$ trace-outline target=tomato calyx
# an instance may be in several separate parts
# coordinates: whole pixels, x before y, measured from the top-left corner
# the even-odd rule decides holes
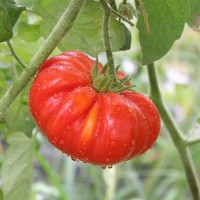
[[[115,93],[119,93],[125,90],[129,90],[134,91],[133,88],[136,85],[131,85],[129,81],[134,77],[130,76],[125,76],[124,78],[120,79],[113,74],[108,73],[109,70],[107,65],[104,66],[99,73],[98,64],[98,58],[97,58],[94,66],[93,69],[92,73],[93,87],[97,92],[102,93],[112,92]],[[117,66],[115,69],[115,73],[118,74],[118,71],[120,66]]]

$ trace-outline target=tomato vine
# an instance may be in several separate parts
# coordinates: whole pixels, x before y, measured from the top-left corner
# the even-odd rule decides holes
[[[151,22],[157,12],[150,8],[149,1],[145,1],[148,9],[146,10],[145,5],[141,0],[137,0],[136,3],[142,14],[143,20],[140,16],[137,26],[139,30],[141,44],[144,56],[144,64],[148,65],[149,87],[150,98],[151,98],[157,107],[161,115],[163,121],[173,141],[183,165],[189,186],[194,200],[200,200],[200,188],[196,170],[189,151],[189,145],[192,145],[200,141],[200,139],[191,140],[186,138],[172,117],[166,106],[160,90],[156,72],[154,64],[152,62],[157,60],[165,54],[171,47],[174,41],[179,38],[184,26],[183,25],[188,17],[188,13],[185,11],[188,7],[188,0],[179,5],[179,1],[174,2],[176,8],[180,7],[184,17],[176,16],[176,9],[173,10],[171,5],[166,6],[166,9],[171,10],[171,17],[169,21],[165,20],[165,25],[162,20],[163,16],[162,14],[157,18],[155,23]],[[72,27],[83,6],[86,2],[86,0],[71,0],[67,8],[62,15],[54,29],[51,32],[39,50],[31,60],[30,64],[26,66],[21,60],[13,48],[11,43],[8,39],[7,44],[13,56],[24,69],[24,70],[20,77],[15,81],[0,101],[0,120],[3,120],[8,109],[33,76],[37,73],[38,69],[51,53],[58,45],[65,34],[67,34]],[[134,25],[133,22],[128,19],[117,11],[117,7],[114,0],[109,0],[108,3],[104,0],[99,0],[100,3],[103,9],[103,37],[106,55],[107,55],[107,67],[103,68],[104,74],[108,68],[108,70],[111,77],[119,84],[117,71],[114,65],[113,55],[112,54],[113,50],[111,47],[111,35],[109,31],[111,20],[112,14],[132,26]],[[171,27],[177,27],[177,33],[170,35],[168,40],[164,44],[163,50],[159,48],[160,43],[155,38],[155,34],[161,37],[162,34],[169,33],[169,23]],[[50,170],[49,175],[54,183],[58,186],[59,190],[63,199],[66,199],[64,192],[60,186],[59,188],[59,183]],[[123,87],[130,81],[129,77],[125,77],[121,82]],[[46,167],[44,160],[41,160],[39,155],[37,155],[44,168]],[[98,63],[94,75],[98,74]],[[174,18],[175,24],[171,23],[171,18]],[[28,10],[31,12],[38,13],[32,10]],[[116,91],[115,92],[123,92],[120,90]],[[160,3],[159,1],[159,6],[163,6]],[[155,26],[159,23],[159,27]],[[125,90],[129,88],[121,88]],[[25,8],[21,8],[22,11]]]
[[[0,120],[3,120],[4,115],[7,110],[22,90],[27,84],[33,76],[34,76],[41,65],[47,58],[59,43],[63,37],[71,28],[78,14],[85,2],[85,0],[72,0],[60,19],[57,25],[51,33],[43,45],[38,51],[33,58],[28,66],[23,72],[20,78],[14,82],[12,86],[8,89],[6,93],[0,101]]]

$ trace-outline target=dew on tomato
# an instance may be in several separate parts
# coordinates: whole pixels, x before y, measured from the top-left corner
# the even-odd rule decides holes
[[[160,116],[154,104],[145,96],[136,92],[126,91],[119,93],[101,93],[96,91],[92,85],[92,69],[95,61],[91,59],[86,55],[79,51],[67,51],[60,55],[51,58],[44,62],[31,86],[29,97],[29,102],[30,110],[34,118],[44,135],[49,141],[53,145],[67,155],[71,156],[72,160],[78,160],[100,166],[111,168],[114,164],[127,161],[138,155],[145,153],[155,142],[158,136],[160,129]],[[123,72],[118,72],[119,79],[124,77]],[[102,69],[100,62],[98,67]]]

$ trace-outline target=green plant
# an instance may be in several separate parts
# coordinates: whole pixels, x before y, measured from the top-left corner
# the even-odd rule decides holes
[[[135,28],[127,29],[127,24],[133,26],[133,22],[121,14],[117,10],[118,6],[114,0],[86,1],[76,0],[66,1],[50,0],[39,1],[17,0],[17,4],[12,0],[0,0],[0,38],[1,44],[0,63],[1,67],[0,74],[0,92],[1,98],[0,103],[1,137],[2,142],[1,149],[1,173],[3,185],[0,191],[0,196],[7,200],[18,197],[18,199],[30,199],[30,192],[35,199],[34,188],[31,192],[33,158],[35,154],[38,161],[49,177],[51,182],[55,185],[56,191],[50,189],[48,199],[73,199],[73,195],[70,191],[76,178],[70,163],[66,164],[68,171],[61,167],[62,174],[57,176],[49,168],[38,152],[43,145],[35,147],[34,143],[38,143],[38,131],[28,111],[28,100],[29,82],[38,71],[40,67],[51,54],[58,54],[62,51],[77,49],[97,58],[99,52],[105,51],[107,56],[107,65],[113,75],[113,79],[117,78],[114,66],[113,52],[127,50],[131,48],[131,41]],[[199,178],[193,160],[197,162],[195,157],[198,153],[198,147],[194,145],[199,143],[200,139],[198,135],[182,133],[189,131],[182,128],[193,122],[198,116],[198,105],[194,116],[185,120],[185,124],[179,126],[166,105],[166,100],[163,96],[164,91],[159,84],[154,62],[162,58],[172,47],[174,43],[182,34],[186,23],[198,30],[198,25],[200,8],[198,0],[153,1],[139,0],[132,5],[139,14],[136,27],[139,31],[139,40],[142,51],[142,63],[147,66],[149,81],[149,95],[158,109],[165,126],[171,137],[178,154],[176,159],[170,149],[166,150],[164,140],[162,136],[155,149],[162,149],[160,160],[154,159],[144,161],[140,156],[121,168],[127,168],[129,174],[123,173],[127,178],[117,185],[117,181],[122,179],[116,176],[115,167],[111,177],[116,182],[106,181],[108,188],[104,186],[101,178],[95,179],[95,186],[89,183],[90,186],[95,188],[88,191],[88,195],[75,197],[79,199],[91,196],[100,199],[104,198],[103,194],[107,191],[105,198],[114,199],[114,190],[124,184],[128,187],[116,194],[116,199],[138,196],[148,200],[147,191],[150,199],[162,198],[162,194],[166,199],[182,198],[200,200]],[[176,183],[174,177],[169,177],[165,174],[170,174],[168,167],[169,163],[165,162],[167,156],[171,161],[170,168],[184,170],[186,178],[179,179]],[[143,71],[141,67],[131,84],[137,82],[137,87],[142,86],[140,76]],[[198,42],[190,58],[193,65],[197,62],[193,55],[199,55]],[[137,182],[137,191],[129,189],[127,180]],[[172,183],[173,188],[179,183],[177,191],[168,194],[168,189]],[[162,176],[158,179],[154,176],[160,167]],[[162,192],[154,191],[153,185],[158,185]],[[143,176],[139,178],[134,172],[139,173],[141,168]],[[145,181],[146,174],[150,174],[154,177]],[[58,183],[62,183],[68,187],[67,192]],[[190,94],[195,95],[185,87],[181,89]],[[147,155],[159,156],[154,150]],[[90,174],[94,174],[94,168],[88,167]],[[187,182],[190,189],[183,189]],[[161,74],[166,74],[168,69],[164,69]],[[132,46],[136,47],[138,42],[133,42]],[[139,167],[135,170],[131,163]],[[137,59],[132,50],[131,56]],[[120,87],[129,87],[125,83]],[[64,173],[69,178],[63,179]],[[172,144],[168,140],[167,147]],[[143,183],[147,187],[140,187]],[[196,74],[200,73],[197,67]],[[162,65],[157,69],[163,69]],[[197,99],[195,104],[199,105]],[[5,149],[7,153],[4,158]],[[9,145],[8,149],[5,140]],[[181,174],[177,173],[176,178]],[[141,59],[136,61],[141,63]],[[189,103],[190,98],[187,97]]]

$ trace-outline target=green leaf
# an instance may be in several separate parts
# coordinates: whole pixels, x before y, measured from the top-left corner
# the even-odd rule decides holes
[[[88,1],[81,11],[77,18],[73,27],[72,28],[63,39],[58,47],[63,51],[73,49],[77,49],[89,54],[95,57],[99,52],[104,51],[102,32],[102,18],[103,18],[101,6],[100,6],[99,2],[92,1]],[[42,17],[41,30],[41,34],[46,38],[52,30],[56,24],[62,14],[67,7],[68,1],[64,0],[46,0],[42,1],[38,1],[34,9]],[[130,38],[130,33],[125,25],[112,18],[111,20],[110,27],[112,46],[113,51],[125,50],[130,48],[131,41]]]
[[[38,24],[29,24],[24,22],[20,22],[17,27],[18,33],[19,36],[23,39],[28,42],[33,42],[37,40],[41,37],[40,32],[40,25]]]
[[[25,133],[29,136],[33,135],[32,134],[32,131],[35,126],[35,123],[32,118],[29,111],[28,104],[28,98],[27,91],[23,91],[17,98],[15,102],[12,104],[7,113],[5,119],[8,129],[9,133],[11,132],[20,131]],[[28,91],[28,88],[27,89]]]
[[[188,21],[188,25],[194,29],[194,30],[199,31],[200,31],[200,4],[199,0],[189,0],[190,2],[190,17]]]
[[[159,59],[165,55],[170,49],[175,41],[180,38],[184,28],[185,22],[187,22],[189,15],[189,4],[188,0],[181,0],[183,1],[177,0],[153,0],[151,1],[147,0],[143,0],[146,11],[148,16],[148,20],[150,27],[150,34],[147,35],[143,18],[143,17],[140,13],[139,21],[138,19],[137,27],[139,30],[139,39],[143,54],[143,64],[149,64]]]
[[[3,185],[2,186],[5,200],[15,200],[17,199],[22,200],[26,200],[30,199],[31,186],[32,180],[32,172],[33,158],[34,144],[33,139],[28,138],[26,135],[20,132],[16,132],[11,135],[8,138],[9,147],[8,147],[5,160],[2,166],[1,173]]]
[[[12,0],[0,0],[0,42],[6,41],[12,38],[13,32],[13,27],[15,24],[22,11],[25,10],[25,7],[21,6],[17,6],[15,2]]]

